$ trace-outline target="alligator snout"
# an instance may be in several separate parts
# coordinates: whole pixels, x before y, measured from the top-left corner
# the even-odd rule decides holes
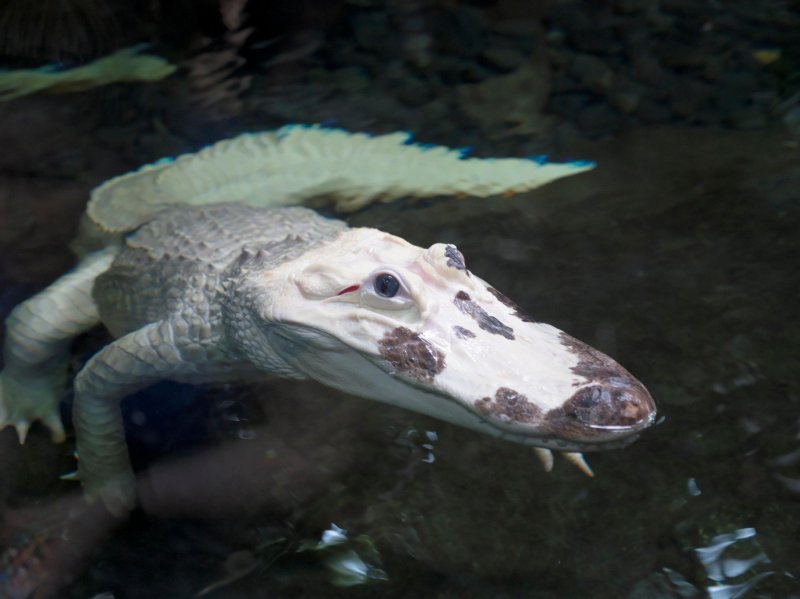
[[[546,417],[551,424],[563,426],[580,426],[588,437],[603,436],[604,432],[615,433],[640,430],[651,424],[655,414],[655,404],[646,389],[636,380],[616,377],[606,381],[601,385],[593,385],[579,389],[561,408],[551,410]]]
[[[561,406],[551,410],[546,414],[545,419],[551,434],[582,443],[602,443],[628,437],[635,438],[635,434],[653,423],[656,413],[655,403],[645,387],[631,376],[618,376],[608,378],[600,383],[581,388],[567,401]]]

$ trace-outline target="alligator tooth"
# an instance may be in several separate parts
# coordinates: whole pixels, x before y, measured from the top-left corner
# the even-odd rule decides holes
[[[562,452],[562,454],[565,458],[579,469],[586,475],[590,477],[594,477],[594,473],[580,452]]]
[[[540,460],[546,472],[550,472],[553,467],[554,459],[551,450],[545,448],[537,447],[532,447],[537,456]]]

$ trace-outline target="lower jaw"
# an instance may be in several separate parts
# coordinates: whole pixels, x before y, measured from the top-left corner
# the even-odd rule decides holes
[[[569,440],[552,437],[535,437],[498,429],[495,433],[498,437],[511,442],[566,452],[587,452],[609,450],[622,448],[634,442],[639,436],[640,432],[629,433],[623,437],[594,441],[579,441]]]

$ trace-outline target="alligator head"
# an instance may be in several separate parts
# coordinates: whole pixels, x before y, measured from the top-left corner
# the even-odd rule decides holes
[[[569,452],[624,446],[655,420],[655,406],[645,387],[612,359],[550,325],[534,321],[509,299],[469,271],[460,252],[453,245],[437,244],[425,250],[379,230],[361,228],[346,230],[335,240],[263,274],[270,289],[269,305],[260,307],[261,316],[268,321],[269,345],[289,367],[306,376],[349,393],[400,406],[511,441]]]

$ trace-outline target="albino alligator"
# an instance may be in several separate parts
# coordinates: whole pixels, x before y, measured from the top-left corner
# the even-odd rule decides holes
[[[124,438],[119,402],[128,394],[162,379],[193,382],[243,380],[267,374],[298,379],[310,378],[353,394],[400,406],[512,441],[569,452],[619,447],[653,422],[656,406],[643,386],[612,359],[547,324],[535,322],[508,298],[469,271],[456,246],[438,243],[424,249],[372,228],[352,228],[302,207],[283,207],[326,196],[341,210],[351,210],[378,199],[456,193],[484,196],[521,191],[590,167],[584,164],[540,164],[526,159],[469,160],[453,149],[409,145],[406,133],[372,137],[316,127],[291,127],[256,135],[244,135],[172,161],[162,161],[106,182],[95,190],[88,205],[82,239],[103,239],[103,248],[84,255],[75,270],[13,310],[6,322],[5,369],[0,375],[0,427],[14,423],[23,442],[32,420],[41,419],[57,441],[65,439],[57,408],[65,381],[69,340],[101,322],[117,339],[93,356],[75,378],[74,422],[79,458],[78,474],[89,496],[100,496],[111,510],[124,511],[135,503],[135,486]]]

